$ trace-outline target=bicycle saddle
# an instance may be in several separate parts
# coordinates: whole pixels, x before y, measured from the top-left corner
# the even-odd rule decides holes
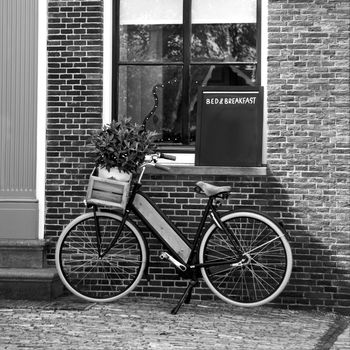
[[[220,194],[227,193],[231,192],[232,188],[231,186],[217,186],[200,181],[196,183],[196,186],[206,195],[210,197],[211,196],[219,195]]]

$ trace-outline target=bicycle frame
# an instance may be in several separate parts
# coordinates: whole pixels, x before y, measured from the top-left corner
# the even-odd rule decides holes
[[[160,209],[154,201],[146,194],[141,189],[142,185],[140,180],[143,174],[141,174],[139,181],[135,183],[126,207],[121,224],[114,238],[107,249],[100,256],[107,254],[117,240],[130,213],[133,212],[150,230],[154,235],[170,253],[166,258],[172,262],[178,268],[183,272],[187,270],[197,270],[202,267],[217,266],[224,264],[236,264],[242,261],[243,254],[238,241],[235,237],[229,234],[227,229],[216,210],[215,198],[209,197],[202,217],[192,242],[189,241],[182,233]],[[227,235],[239,252],[241,257],[229,261],[225,260],[199,264],[198,259],[198,249],[202,236],[206,221],[209,215],[214,224]],[[97,226],[96,234],[100,234]],[[98,236],[97,241],[101,241]]]

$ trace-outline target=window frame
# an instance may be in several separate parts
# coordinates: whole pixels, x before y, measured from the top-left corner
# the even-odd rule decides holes
[[[192,66],[210,65],[221,66],[228,66],[227,62],[208,61],[198,62],[191,62],[191,45],[192,23],[191,18],[192,0],[183,0],[183,60],[178,62],[168,62],[154,61],[150,62],[140,61],[121,61],[119,48],[120,44],[119,35],[120,18],[119,14],[120,4],[120,0],[113,1],[113,22],[112,65],[112,117],[118,118],[118,93],[119,71],[119,66],[178,66],[182,67],[182,90],[183,96],[182,100],[183,106],[181,114],[182,126],[182,136],[188,143],[189,137],[190,105],[190,70]],[[245,64],[252,64],[256,65],[256,86],[261,86],[261,0],[257,0],[256,13],[256,18],[257,34],[256,43],[257,61],[253,62],[230,62],[229,65],[241,66]],[[167,151],[190,153],[194,152],[195,147],[185,143],[177,145],[176,144],[168,146],[160,144],[159,147]]]
[[[118,89],[118,75],[114,74],[119,72],[115,64],[115,55],[118,55],[119,45],[113,38],[119,38],[119,15],[115,10],[115,6],[119,6],[119,0],[105,0],[104,11],[105,24],[104,37],[104,91],[108,91],[103,96],[104,106],[102,114],[104,124],[108,123],[113,119],[112,115],[117,116],[118,106],[115,102],[117,87]],[[266,175],[267,151],[267,88],[264,95],[263,114],[262,167],[258,168],[254,167],[214,167],[212,170],[207,167],[199,167],[194,165],[194,147],[190,146],[178,146],[167,149],[163,146],[158,147],[164,151],[167,151],[177,156],[177,162],[171,162],[165,161],[166,165],[176,170],[175,173],[187,174],[205,174],[212,175],[217,174],[244,175],[256,175],[261,176]],[[268,3],[261,0],[257,0],[257,9],[258,13],[257,20],[257,57],[259,58],[257,69],[257,85],[263,86],[267,87],[268,59],[268,13],[269,8]]]

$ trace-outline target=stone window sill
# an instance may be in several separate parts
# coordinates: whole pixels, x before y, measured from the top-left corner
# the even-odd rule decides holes
[[[163,164],[172,170],[169,172],[152,167],[147,168],[147,173],[153,174],[157,174],[182,175],[220,175],[243,176],[267,176],[267,166],[255,167],[232,167],[210,166],[196,166],[188,164],[176,164],[178,165]]]

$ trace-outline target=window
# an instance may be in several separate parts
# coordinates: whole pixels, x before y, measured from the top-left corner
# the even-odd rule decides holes
[[[159,132],[158,143],[169,150],[193,151],[196,140],[197,92],[199,86],[261,86],[260,70],[260,0],[119,0],[114,2],[113,61],[112,113],[114,118],[121,116],[129,116],[141,123],[154,105],[152,90],[157,84],[166,85],[156,91],[159,99],[157,111],[149,120],[147,127]]]

